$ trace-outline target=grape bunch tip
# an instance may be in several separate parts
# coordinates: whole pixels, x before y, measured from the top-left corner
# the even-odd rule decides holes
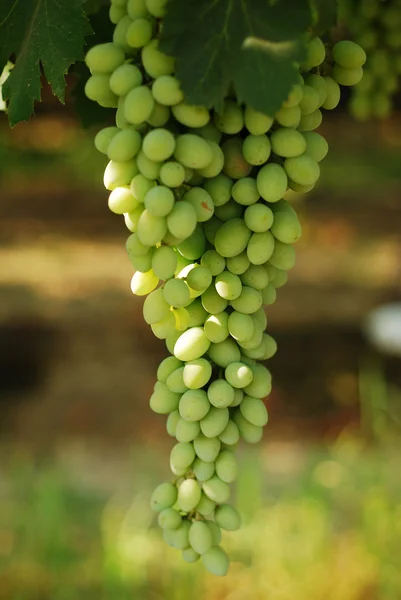
[[[166,8],[164,0],[112,0],[109,15],[115,27],[112,41],[92,47],[85,56],[91,75],[85,86],[87,97],[105,107],[116,107],[115,126],[103,128],[95,137],[95,147],[110,159],[104,174],[104,185],[110,192],[108,204],[111,211],[123,217],[130,234],[125,245],[134,270],[130,288],[135,295],[144,296],[143,315],[156,337],[164,340],[170,355],[161,362],[150,402],[152,411],[167,416],[167,434],[177,439],[169,458],[174,478],[155,487],[150,501],[167,544],[182,551],[182,557],[188,564],[200,559],[209,572],[223,577],[229,569],[229,557],[221,546],[222,530],[235,531],[242,525],[237,508],[229,504],[230,485],[237,477],[237,463],[234,451],[240,439],[252,444],[260,442],[268,417],[264,400],[271,392],[271,374],[263,363],[277,352],[276,341],[265,331],[267,322],[264,306],[274,304],[277,289],[287,282],[287,272],[295,265],[294,243],[301,237],[301,226],[295,211],[284,197],[287,191],[306,192],[312,189],[320,176],[319,164],[328,152],[327,140],[314,131],[322,121],[322,109],[333,110],[340,100],[340,85],[355,85],[361,78],[365,55],[361,48],[351,42],[338,42],[332,49],[333,60],[329,63],[325,46],[319,37],[310,37],[307,58],[299,69],[299,80],[276,115],[269,116],[227,97],[222,113],[187,103],[175,74],[175,59],[159,51],[158,40]]]

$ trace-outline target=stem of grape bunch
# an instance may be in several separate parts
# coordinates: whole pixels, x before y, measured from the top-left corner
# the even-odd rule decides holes
[[[301,224],[286,196],[288,190],[305,193],[314,187],[320,175],[320,163],[329,151],[327,141],[315,130],[322,122],[322,110],[333,110],[340,102],[340,85],[351,86],[361,81],[366,54],[354,41],[339,41],[332,48],[319,37],[309,33],[306,58],[298,67],[298,80],[279,110],[271,115],[239,102],[231,90],[219,110],[187,102],[178,77],[174,58],[163,53],[158,45],[167,7],[164,0],[112,0],[109,15],[115,27],[112,41],[91,47],[85,59],[92,74],[86,85],[87,97],[105,107],[116,107],[115,126],[103,128],[95,137],[95,146],[109,158],[104,177],[110,210],[123,217],[130,234],[125,245],[134,270],[130,288],[135,295],[144,296],[143,315],[156,337],[164,340],[170,355],[161,362],[150,403],[151,410],[167,417],[167,433],[176,440],[170,454],[171,480],[158,484],[150,499],[167,544],[181,551],[183,559],[190,563],[201,560],[206,569],[216,575],[226,575],[230,559],[221,546],[222,530],[232,531],[240,528],[240,514],[229,502],[230,486],[237,476],[236,447],[240,440],[254,445],[261,440],[268,417],[265,401],[271,391],[271,374],[265,364],[277,351],[276,341],[266,332],[266,307],[276,301],[276,289],[284,285],[295,262],[294,244],[301,237]]]

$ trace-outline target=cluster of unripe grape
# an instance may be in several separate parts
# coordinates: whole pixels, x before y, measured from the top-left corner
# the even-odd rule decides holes
[[[401,64],[401,0],[343,0],[344,4],[343,9],[345,19],[355,41],[363,47],[369,55],[364,70],[363,80],[355,86],[349,105],[351,114],[359,120],[365,121],[374,118],[386,118],[391,114],[393,107],[393,98],[400,88]]]
[[[234,451],[240,438],[250,443],[260,442],[268,417],[264,400],[271,390],[271,372],[261,363],[276,354],[276,342],[266,331],[267,320],[263,306],[272,304],[295,261],[294,243],[300,238],[301,228],[297,215],[285,197],[288,189],[303,193],[313,188],[320,175],[319,164],[329,149],[324,138],[314,131],[322,120],[321,108],[333,109],[341,99],[338,81],[349,85],[360,77],[361,66],[348,58],[361,50],[357,47],[339,44],[333,50],[338,59],[332,75],[320,76],[317,69],[326,61],[326,48],[319,37],[309,39],[307,60],[300,68],[299,81],[275,116],[260,113],[228,96],[221,112],[187,104],[174,73],[174,59],[161,52],[157,42],[165,6],[163,0],[112,0],[109,17],[116,24],[113,41],[90,49],[85,60],[92,74],[86,86],[87,95],[104,106],[116,106],[116,126],[106,127],[97,134],[94,145],[109,158],[103,181],[110,192],[109,208],[122,216],[130,233],[126,247],[135,272],[130,285],[134,294],[145,296],[143,315],[156,337],[164,339],[170,354],[159,367],[150,406],[157,413],[167,415],[167,433],[177,439],[169,457],[174,480],[162,483],[153,492],[151,503],[167,543],[181,550],[184,560],[195,563],[200,557],[207,570],[217,575],[226,575],[230,559],[220,545],[221,530],[236,530],[240,525],[240,515],[228,502],[237,467]]]

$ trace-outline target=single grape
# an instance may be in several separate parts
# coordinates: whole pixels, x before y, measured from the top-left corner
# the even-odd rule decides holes
[[[218,343],[223,341],[227,338],[229,334],[228,327],[228,314],[223,311],[219,313],[210,315],[206,320],[205,319],[204,328],[206,335],[210,341],[214,343]]]
[[[220,114],[216,112],[214,114],[214,122],[217,128],[222,132],[226,134],[233,135],[239,133],[242,129],[244,125],[244,118],[242,108],[234,101],[229,99],[224,102],[223,112]]]
[[[134,88],[126,95],[124,102],[124,116],[128,122],[137,125],[145,122],[151,116],[155,102],[151,92],[148,87],[142,85]]]
[[[147,74],[151,77],[155,79],[163,75],[168,75],[172,74],[174,70],[175,60],[174,58],[165,54],[159,50],[159,43],[157,39],[153,39],[142,49],[141,54],[142,64]]]
[[[353,69],[362,67],[366,61],[366,53],[359,45],[352,41],[348,40],[341,40],[334,45],[332,51],[332,55],[335,62],[341,67],[348,69]]]
[[[201,488],[199,484],[196,480],[192,479],[186,479],[180,486],[178,490],[178,495],[177,502],[178,506],[181,510],[185,512],[189,512],[193,510],[199,502],[201,498]]]
[[[182,418],[188,421],[199,421],[205,417],[210,408],[210,404],[206,392],[197,388],[196,390],[189,390],[183,394],[179,402],[179,411]]]
[[[200,169],[207,167],[211,162],[213,158],[213,152],[208,142],[199,136],[192,134],[182,134],[176,140],[175,159],[185,167]]]
[[[176,120],[180,123],[188,127],[193,128],[198,128],[203,126],[207,124],[210,119],[209,112],[206,107],[189,105],[184,100],[178,104],[172,105],[172,113]]]
[[[245,159],[249,164],[258,166],[264,164],[269,159],[271,152],[271,144],[268,136],[264,134],[260,135],[248,135],[244,140],[242,148],[243,155]]]
[[[282,198],[287,188],[287,178],[286,171],[278,164],[271,163],[266,165],[265,165],[259,170],[256,181],[258,192],[263,199],[269,202],[276,202]]]
[[[136,18],[130,25],[127,30],[126,35],[126,40],[128,45],[133,48],[137,49],[141,48],[150,42],[153,32],[153,27],[152,22],[145,18]]]
[[[150,500],[151,508],[155,511],[159,512],[174,505],[177,499],[177,489],[174,484],[169,482],[165,482],[158,485],[153,492]]]
[[[233,507],[227,504],[222,504],[216,508],[215,515],[215,519],[217,524],[222,528],[229,531],[234,531],[240,528],[241,524],[241,519],[239,514],[237,510]]]
[[[231,405],[234,400],[234,390],[232,386],[224,379],[217,379],[210,384],[207,392],[208,398],[210,402],[214,407],[219,408],[225,408]]]
[[[271,127],[273,123],[274,119],[271,117],[255,110],[249,106],[246,106],[244,113],[244,119],[245,125],[249,132],[253,135],[262,135],[266,133]]]
[[[212,538],[212,534],[209,528],[205,522],[200,521],[196,521],[191,524],[189,531],[189,541],[190,545],[194,551],[200,555],[204,554],[211,549],[213,542]]]
[[[86,54],[85,61],[92,74],[106,74],[111,73],[120,66],[124,62],[125,58],[123,50],[114,44],[112,43],[105,43],[96,45],[89,49]]]

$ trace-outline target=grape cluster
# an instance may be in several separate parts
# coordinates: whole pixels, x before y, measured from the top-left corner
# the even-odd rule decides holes
[[[401,64],[401,0],[356,0],[352,2],[348,0],[343,7],[344,17],[351,32],[356,42],[364,48],[368,54],[363,80],[357,84],[350,100],[349,107],[351,114],[359,120],[365,121],[374,118],[386,118],[391,114],[393,107],[393,97],[400,87]]]
[[[271,374],[262,362],[271,358],[277,350],[276,342],[266,331],[267,320],[263,305],[271,305],[295,261],[294,243],[301,237],[301,225],[293,208],[284,197],[288,189],[303,192],[311,190],[320,176],[319,162],[327,155],[327,140],[314,131],[322,121],[321,108],[332,109],[340,102],[340,88],[333,77],[348,86],[361,76],[360,60],[350,59],[361,50],[354,45],[333,47],[338,64],[325,78],[316,72],[326,59],[326,49],[320,38],[312,37],[308,44],[308,57],[300,67],[299,80],[274,118],[227,98],[221,113],[187,103],[174,73],[174,59],[159,51],[158,37],[165,8],[163,0],[113,0],[109,15],[115,26],[113,42],[94,46],[85,57],[92,74],[86,85],[87,96],[105,106],[116,106],[116,126],[103,129],[96,135],[95,146],[109,158],[104,177],[112,212],[122,215],[130,232],[126,247],[135,272],[130,285],[134,294],[144,296],[143,315],[156,337],[165,340],[170,355],[161,362],[149,406],[157,413],[167,415],[167,433],[177,440],[169,457],[174,480],[159,484],[150,498],[166,543],[181,550],[186,562],[201,559],[207,570],[217,575],[226,575],[230,559],[220,545],[222,530],[236,530],[240,525],[240,515],[229,503],[230,485],[236,478],[237,464],[234,451],[240,438],[251,444],[260,442],[268,417],[264,399],[271,392]]]

